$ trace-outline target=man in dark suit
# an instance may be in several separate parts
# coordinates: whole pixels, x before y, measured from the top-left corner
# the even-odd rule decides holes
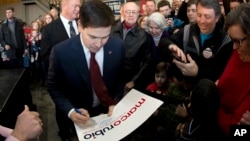
[[[57,112],[60,112],[64,115],[61,115],[60,119],[64,119],[64,123],[68,122],[77,124],[85,124],[90,117],[103,113],[111,114],[115,104],[119,101],[123,93],[123,87],[121,81],[121,75],[124,59],[124,46],[122,40],[115,37],[111,36],[111,27],[114,21],[114,17],[111,9],[103,2],[96,0],[94,1],[88,1],[82,5],[80,11],[79,28],[81,34],[58,44],[54,47],[52,49],[49,62],[50,62],[48,73],[48,79],[47,83],[49,92],[55,104]],[[93,67],[91,58],[96,60],[100,73],[96,73]],[[105,91],[100,94],[96,87],[97,80],[99,87],[105,87]],[[100,80],[94,79],[92,77],[100,75],[103,83],[104,81],[104,86],[101,86]],[[95,57],[91,56],[95,53]]]
[[[47,25],[42,29],[41,49],[41,53],[40,53],[42,61],[44,68],[45,74],[47,74],[47,71],[49,63],[49,57],[52,47],[61,42],[70,38],[70,26],[68,22],[71,21],[72,21],[73,26],[76,33],[76,34],[80,33],[78,31],[76,19],[78,18],[80,6],[81,6],[81,0],[62,0],[61,3],[61,12],[59,18]]]
[[[49,56],[51,52],[51,49],[57,44],[61,42],[70,38],[70,26],[67,22],[72,21],[76,34],[78,34],[79,33],[77,29],[77,24],[76,20],[78,17],[81,4],[81,0],[62,0],[61,3],[61,11],[60,15],[56,20],[45,26],[42,30],[41,49],[41,53],[40,53],[42,61],[42,63],[44,74],[44,84],[47,77],[49,62]],[[65,120],[61,118],[62,113],[56,109],[56,120],[58,125],[59,131],[59,133],[58,133],[62,140],[66,140],[68,137],[69,132],[68,128],[64,128],[69,126],[65,121]]]

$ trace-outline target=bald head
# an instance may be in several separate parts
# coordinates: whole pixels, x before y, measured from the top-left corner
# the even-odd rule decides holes
[[[124,10],[128,9],[130,7],[137,10],[138,12],[140,10],[139,6],[134,2],[128,2],[124,4],[123,9]]]

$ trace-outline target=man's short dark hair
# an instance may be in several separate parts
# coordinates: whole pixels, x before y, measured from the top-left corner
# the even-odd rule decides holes
[[[206,8],[213,9],[215,13],[216,16],[220,16],[221,14],[221,8],[218,0],[198,0],[197,6],[199,4],[204,7]]]
[[[108,6],[103,2],[99,0],[91,0],[84,2],[80,9],[80,16],[79,16],[81,24],[84,27],[82,28],[89,27],[106,27],[111,26],[114,22],[114,16],[112,11],[109,6]]]
[[[198,1],[199,0],[189,0],[187,4],[187,7],[189,7],[193,5],[194,3],[196,5]]]
[[[147,1],[145,2],[150,1],[154,2],[155,6],[156,4],[155,0],[145,0]]]
[[[157,7],[158,11],[161,7],[165,6],[169,6],[171,9],[171,5],[169,1],[165,0],[162,0],[158,2]]]
[[[14,8],[13,7],[9,7],[5,9],[7,10],[5,11],[10,10],[13,12],[14,12]]]

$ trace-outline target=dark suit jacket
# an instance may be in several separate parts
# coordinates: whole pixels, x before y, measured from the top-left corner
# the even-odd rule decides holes
[[[76,36],[58,44],[52,49],[49,62],[50,62],[47,82],[48,86],[48,90],[52,98],[55,103],[57,109],[61,110],[66,116],[72,108],[84,108],[90,110],[92,109],[93,97],[93,93],[92,86],[90,80],[90,75],[85,56],[81,43],[80,39],[80,35]],[[123,92],[123,87],[120,81],[121,74],[124,60],[124,48],[123,41],[115,37],[111,36],[107,42],[104,47],[103,78],[105,84],[111,96],[118,100],[120,99]]]
[[[24,31],[22,25],[22,24],[18,19],[14,18],[15,26],[15,37],[17,42],[17,46],[15,46],[13,41],[10,29],[8,25],[8,20],[5,20],[2,24],[0,31],[0,45],[1,43],[2,47],[5,47],[5,45],[9,45],[11,49],[7,51],[8,53],[8,57],[11,59],[15,59],[16,57],[21,59],[24,52],[24,51],[27,47],[26,42]],[[18,52],[15,51],[17,51],[16,47],[19,47]]]
[[[52,48],[52,47],[61,42],[67,39],[69,39],[69,37],[65,28],[60,17],[54,21],[47,25],[42,29],[41,49],[40,56],[41,54],[41,59],[46,62],[48,62],[50,53]]]

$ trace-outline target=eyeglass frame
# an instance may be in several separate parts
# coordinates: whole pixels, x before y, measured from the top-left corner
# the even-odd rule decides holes
[[[139,11],[135,11],[127,10],[123,12],[127,15],[131,15],[129,14],[135,15],[139,13]]]
[[[248,37],[245,37],[241,39],[237,40],[238,39],[233,39],[230,37],[233,43],[237,45],[237,46],[241,46],[242,44]]]

